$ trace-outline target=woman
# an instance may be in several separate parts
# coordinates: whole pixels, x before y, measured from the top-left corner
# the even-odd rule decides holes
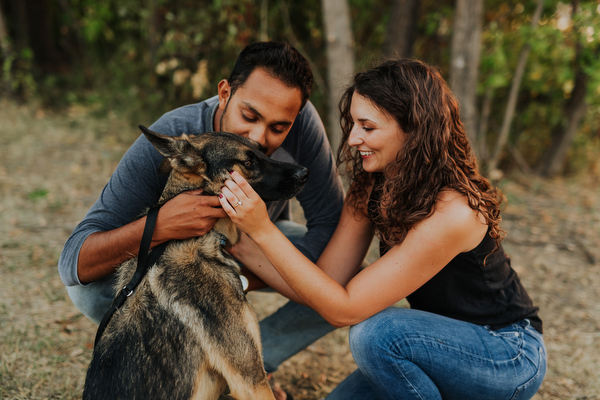
[[[350,326],[350,347],[358,368],[327,398],[338,399],[524,399],[533,397],[542,382],[546,368],[546,357],[538,308],[533,306],[501,246],[502,232],[499,227],[501,195],[480,175],[459,115],[458,104],[438,71],[416,60],[394,60],[357,75],[340,102],[343,143],[338,155],[338,162],[347,162],[351,183],[337,230],[316,265],[307,260],[269,221],[264,204],[239,173],[234,172],[219,196],[222,206],[239,228],[251,237],[266,257],[253,272],[268,284],[292,299],[312,307],[334,326]],[[381,240],[381,257],[363,270],[358,271],[375,232]],[[408,298],[411,309],[392,307],[403,298]],[[232,249],[236,256],[250,257],[249,252]],[[247,238],[240,246],[252,247]],[[257,251],[251,257],[265,257]]]

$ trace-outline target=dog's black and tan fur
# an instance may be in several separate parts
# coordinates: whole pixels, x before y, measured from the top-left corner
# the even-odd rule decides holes
[[[217,399],[228,385],[231,398],[239,399],[274,399],[263,366],[258,324],[255,313],[246,299],[239,277],[239,266],[220,244],[223,235],[231,245],[239,240],[239,232],[229,219],[220,220],[208,234],[199,238],[170,242],[162,255],[151,268],[134,293],[114,315],[95,349],[85,382],[84,399]],[[296,195],[303,187],[308,173],[305,168],[292,164],[274,161],[264,155],[258,144],[237,135],[226,133],[210,133],[176,138],[158,134],[140,126],[145,135],[165,158],[164,166],[170,174],[159,205],[184,191],[202,188],[204,194],[214,195],[219,193],[231,170],[240,172],[264,200],[288,199]],[[120,289],[128,282],[135,271],[137,259],[131,259],[119,268],[116,289]]]

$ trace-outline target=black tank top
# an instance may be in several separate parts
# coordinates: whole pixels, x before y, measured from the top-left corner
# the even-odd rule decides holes
[[[512,269],[510,260],[501,246],[497,251],[492,253],[495,246],[495,241],[488,232],[479,245],[473,250],[459,254],[429,281],[407,297],[411,308],[429,312],[481,325],[488,325],[493,329],[498,329],[524,319],[529,319],[532,326],[542,334],[542,322],[538,315],[539,308],[534,306],[531,299],[522,285],[516,272]],[[368,205],[369,213],[372,220],[377,211],[376,203],[380,195],[380,190],[374,190]],[[379,245],[381,257],[390,249],[383,242]]]

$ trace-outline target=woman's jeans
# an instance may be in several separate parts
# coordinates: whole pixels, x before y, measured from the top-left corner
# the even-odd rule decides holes
[[[337,400],[362,399],[367,400],[388,399],[461,400],[530,399],[539,389],[546,371],[546,352],[542,336],[525,320],[497,330],[417,310],[391,307],[350,328],[350,347],[358,369],[339,385],[326,399]]]
[[[281,363],[326,334],[336,329],[311,308],[289,301],[274,313],[259,322],[263,348],[264,365],[267,372],[274,372]],[[114,290],[114,274],[109,277],[85,286],[77,286],[67,287],[67,291],[73,303],[84,315],[97,324],[101,321],[104,315],[109,308],[115,295]],[[287,220],[276,221],[276,225],[281,231],[292,243],[306,234],[307,230],[306,226]]]

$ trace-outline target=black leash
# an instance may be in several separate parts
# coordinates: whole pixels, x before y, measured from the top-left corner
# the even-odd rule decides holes
[[[168,242],[163,243],[156,247],[150,252],[149,251],[158,213],[160,207],[154,207],[149,210],[146,221],[139,251],[136,270],[132,278],[127,285],[122,288],[118,295],[113,301],[109,309],[104,316],[99,326],[96,336],[94,346],[97,346],[104,331],[115,312],[124,304],[126,300],[134,291],[151,266],[157,261],[164,251]]]

